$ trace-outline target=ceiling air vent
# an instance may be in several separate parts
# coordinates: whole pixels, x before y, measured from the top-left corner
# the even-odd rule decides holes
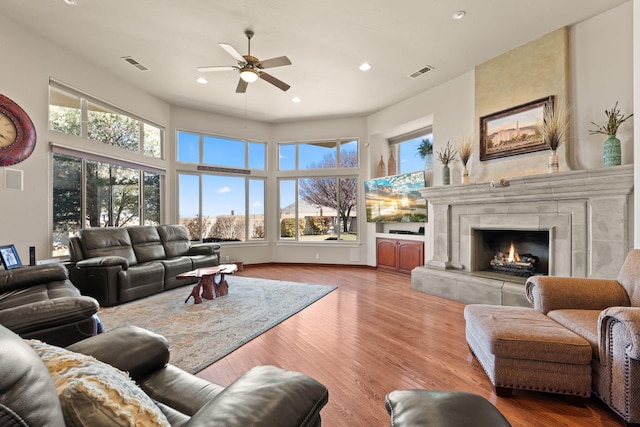
[[[141,64],[130,56],[124,56],[126,57],[121,57],[121,59],[135,67],[139,70],[142,71],[148,71],[149,69],[143,65]]]
[[[412,78],[413,79],[417,78],[423,75],[432,70],[433,70],[433,67],[426,65],[420,69],[408,75],[408,77]]]

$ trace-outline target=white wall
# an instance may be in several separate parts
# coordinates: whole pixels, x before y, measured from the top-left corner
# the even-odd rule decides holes
[[[0,244],[14,243],[24,264],[28,262],[28,246],[36,246],[36,259],[51,258],[52,210],[51,154],[49,145],[50,137],[48,130],[48,86],[50,77],[110,102],[117,106],[136,113],[160,125],[169,126],[169,105],[147,94],[116,79],[101,69],[79,60],[66,50],[48,40],[33,35],[0,15],[0,37],[4,58],[9,58],[0,69],[0,92],[20,105],[33,121],[37,134],[37,142],[34,152],[25,161],[13,166],[0,168]],[[24,178],[24,191],[5,189],[5,169],[22,170]]]

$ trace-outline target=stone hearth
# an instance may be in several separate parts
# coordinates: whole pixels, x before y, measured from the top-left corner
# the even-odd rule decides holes
[[[430,230],[434,237],[433,258],[412,271],[411,287],[415,290],[467,303],[481,303],[524,306],[529,305],[524,293],[524,283],[526,279],[486,272],[476,271],[477,230],[496,230],[549,231],[548,275],[560,276],[615,278],[633,242],[633,164],[587,171],[575,171],[461,185],[430,187],[419,190],[433,208],[433,226]]]

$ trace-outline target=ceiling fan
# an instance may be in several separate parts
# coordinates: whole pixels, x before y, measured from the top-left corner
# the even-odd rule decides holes
[[[285,56],[278,57],[260,61],[257,57],[251,56],[250,43],[254,33],[250,30],[246,30],[245,34],[248,40],[248,55],[241,55],[231,44],[220,43],[220,46],[236,60],[239,65],[225,66],[219,66],[197,67],[198,72],[206,72],[223,71],[238,70],[240,74],[240,79],[236,88],[236,93],[245,93],[248,84],[255,81],[260,78],[272,84],[282,90],[287,91],[291,86],[263,71],[265,69],[287,65],[291,65],[291,61]]]

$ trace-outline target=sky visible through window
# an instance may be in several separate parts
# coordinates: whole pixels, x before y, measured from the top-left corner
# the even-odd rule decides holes
[[[425,160],[420,157],[417,149],[423,139],[429,139],[432,143],[433,141],[432,133],[425,136],[412,139],[398,144],[398,154],[397,156],[399,165],[398,169],[398,173],[406,173],[425,170]]]

